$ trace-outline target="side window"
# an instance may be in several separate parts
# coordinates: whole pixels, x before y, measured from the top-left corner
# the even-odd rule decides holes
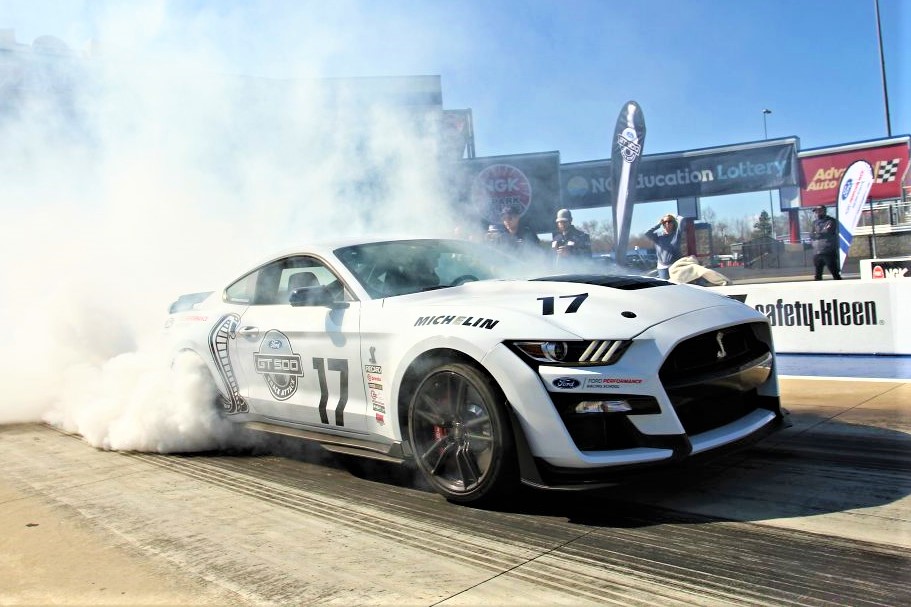
[[[249,304],[253,303],[259,271],[255,271],[240,279],[228,287],[225,291],[225,301],[230,303],[243,304]]]
[[[258,278],[255,282],[256,288],[253,303],[257,305],[279,305],[288,304],[289,296],[294,289],[305,287],[327,286],[337,290],[337,297],[339,301],[352,299],[333,273],[318,259],[305,256],[293,256],[274,261],[259,269]]]

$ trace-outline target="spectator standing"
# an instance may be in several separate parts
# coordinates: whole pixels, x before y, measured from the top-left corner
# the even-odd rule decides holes
[[[556,261],[559,265],[562,258],[575,257],[589,261],[591,257],[591,243],[589,235],[572,225],[572,213],[567,209],[559,209],[556,218],[556,230],[552,234],[551,246],[556,256]]]
[[[682,257],[680,246],[680,240],[684,231],[683,226],[685,219],[668,214],[660,219],[658,224],[646,231],[645,236],[654,242],[656,249],[658,277],[669,281],[670,276],[669,267]]]
[[[500,235],[499,242],[509,247],[518,248],[532,248],[535,250],[540,250],[540,241],[536,233],[523,221],[517,208],[511,204],[503,208],[501,212],[501,217],[504,229],[503,233]]]
[[[822,280],[824,266],[827,266],[834,280],[841,280],[837,238],[838,227],[836,219],[828,215],[825,205],[820,205],[815,210],[817,217],[813,224],[811,237],[814,254],[815,280]]]

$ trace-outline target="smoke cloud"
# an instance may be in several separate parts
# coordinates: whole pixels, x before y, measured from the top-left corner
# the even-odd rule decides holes
[[[217,289],[265,255],[324,236],[386,232],[432,234],[451,224],[442,190],[432,118],[396,107],[369,103],[370,96],[318,76],[357,75],[324,73],[327,56],[289,45],[285,79],[264,78],[255,73],[240,75],[229,51],[207,46],[206,35],[219,28],[242,28],[237,14],[197,15],[190,21],[177,21],[166,3],[112,3],[108,13],[96,15],[97,44],[69,51],[37,43],[17,54],[23,61],[15,96],[0,103],[0,179],[3,200],[0,244],[0,313],[7,323],[0,363],[0,384],[3,388],[0,424],[42,420],[79,435],[98,448],[168,452],[220,448],[237,438],[211,411],[209,389],[191,363],[171,360],[158,341],[169,303],[182,293]],[[339,50],[327,40],[327,53]]]

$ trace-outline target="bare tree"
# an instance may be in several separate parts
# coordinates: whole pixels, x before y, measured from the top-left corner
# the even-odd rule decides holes
[[[738,241],[743,242],[747,241],[751,239],[752,228],[750,220],[741,216],[740,218],[736,218],[731,222],[732,228],[732,234],[736,235]]]
[[[593,253],[605,253],[611,251],[614,247],[615,243],[613,233],[613,227],[612,222],[606,221],[589,220],[584,222],[578,227],[583,231],[590,235]]]

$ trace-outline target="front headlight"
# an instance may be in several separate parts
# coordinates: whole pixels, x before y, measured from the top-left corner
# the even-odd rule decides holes
[[[539,363],[563,366],[595,366],[610,365],[616,363],[632,342],[631,340],[581,340],[579,341],[515,341],[507,344],[528,358]]]

